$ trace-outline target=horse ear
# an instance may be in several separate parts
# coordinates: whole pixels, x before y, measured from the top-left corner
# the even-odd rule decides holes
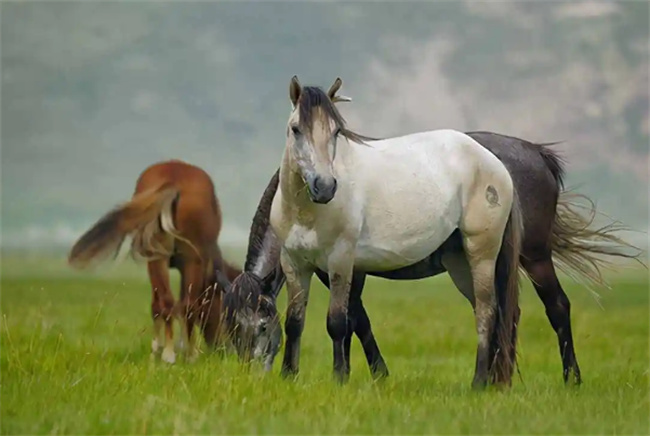
[[[353,100],[349,97],[341,95],[336,95],[332,100],[333,103],[342,102],[350,102]]]
[[[231,283],[226,274],[224,273],[219,269],[217,269],[216,272],[216,281],[219,286],[226,292],[230,291]]]
[[[281,288],[285,281],[286,277],[280,265],[279,265],[271,271],[267,276],[262,279],[262,289],[264,294],[270,296],[275,300]]]
[[[336,92],[339,90],[342,85],[342,80],[338,76],[327,93],[330,100],[334,101],[335,95],[336,97]]]
[[[289,94],[292,105],[295,109],[296,106],[301,93],[302,88],[298,79],[296,75],[295,74],[292,78],[290,83]]]

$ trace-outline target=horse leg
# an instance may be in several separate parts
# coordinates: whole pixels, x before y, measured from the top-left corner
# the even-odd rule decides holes
[[[349,356],[346,356],[346,336],[351,335],[352,329],[351,318],[349,312],[350,290],[353,277],[354,253],[354,247],[347,241],[340,240],[333,251],[328,260],[328,271],[330,286],[330,298],[327,322],[327,330],[333,344],[334,376],[339,383],[344,383],[349,379],[350,367]],[[348,342],[348,355],[349,353],[349,340]]]
[[[461,293],[471,304],[474,312],[476,303],[474,292],[472,275],[470,266],[464,254],[459,251],[444,252],[441,261],[448,272],[453,283]],[[496,350],[491,347],[488,360],[491,366],[494,362]],[[512,345],[516,344],[516,340],[517,332],[515,327],[512,334]],[[517,315],[517,325],[519,321]]]
[[[181,294],[179,304],[178,312],[182,320],[181,325],[184,343],[186,344],[185,355],[187,360],[191,362],[195,360],[198,354],[198,348],[195,343],[194,327],[200,312],[200,299],[204,296],[205,287],[204,272],[203,265],[200,259],[190,259],[183,263],[181,271]]]
[[[346,348],[345,353],[346,358],[349,362],[350,356],[350,350],[352,331],[356,334],[360,341],[370,369],[371,374],[374,379],[378,379],[389,375],[389,371],[377,344],[372,330],[369,318],[362,301],[361,296],[365,282],[366,274],[355,272],[353,276],[350,293],[349,306],[349,315],[351,319],[352,329],[347,332],[344,344]],[[329,278],[327,274],[317,269],[316,274],[324,285],[329,288]]]
[[[215,349],[220,345],[221,341],[222,328],[221,311],[221,290],[212,287],[212,289],[208,289],[201,298],[201,311],[200,327],[203,334],[205,343],[210,348]]]
[[[302,333],[304,328],[306,307],[308,302],[311,278],[313,272],[303,265],[298,265],[290,257],[287,252],[283,249],[281,255],[281,265],[286,277],[287,299],[287,307],[285,325],[285,347],[281,373],[283,377],[293,376],[297,375],[299,368],[300,342]]]
[[[490,365],[493,358],[493,353],[489,346],[496,320],[495,316],[497,308],[496,290],[493,284],[494,280],[490,278],[496,266],[496,262],[469,259],[461,252],[448,252],[443,254],[441,261],[457,289],[466,297],[472,306],[475,316],[479,340],[477,352],[475,374],[472,384],[472,388],[479,388],[487,385]],[[475,286],[478,292],[474,292]]]
[[[476,302],[474,292],[473,281],[470,266],[465,255],[462,251],[443,252],[441,261],[448,273],[453,283],[461,293],[470,303],[474,311],[475,311]]]
[[[472,279],[472,287],[474,291],[474,309],[478,339],[475,373],[472,383],[474,389],[485,387],[488,382],[493,355],[491,348],[491,341],[497,321],[497,299],[495,282],[496,274],[496,262],[500,245],[495,234],[481,234],[463,235],[463,244]],[[449,272],[452,277],[463,278],[466,273],[460,266],[448,263],[450,267]]]
[[[569,382],[571,373],[573,373],[572,382],[577,385],[581,384],[581,376],[574,348],[570,317],[570,301],[560,285],[551,257],[549,256],[540,260],[523,262],[524,267],[529,274],[534,287],[545,307],[547,316],[557,335],[563,367],[563,376],[565,384]]]
[[[380,351],[371,328],[369,317],[363,304],[361,296],[365,282],[366,275],[362,273],[358,273],[353,276],[350,292],[349,309],[349,314],[352,319],[352,325],[355,333],[360,341],[366,357],[373,379],[378,379],[389,376],[389,372],[386,364]],[[348,342],[347,360],[349,361],[349,340]]]
[[[175,356],[173,340],[173,318],[174,298],[169,285],[169,272],[167,266],[167,260],[157,260],[148,262],[147,267],[152,289],[152,315],[154,326],[154,338],[152,342],[152,352],[157,353],[160,347],[163,347],[162,355],[161,357],[163,361],[174,364],[175,360]],[[164,337],[162,333],[163,324],[165,328]]]

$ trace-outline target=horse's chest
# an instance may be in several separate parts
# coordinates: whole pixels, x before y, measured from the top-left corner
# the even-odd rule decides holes
[[[284,244],[285,249],[289,251],[292,255],[317,265],[321,264],[325,259],[323,247],[325,241],[323,241],[316,229],[307,227],[296,223],[289,228]]]

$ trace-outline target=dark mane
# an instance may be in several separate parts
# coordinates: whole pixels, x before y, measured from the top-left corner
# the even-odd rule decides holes
[[[342,135],[351,141],[362,144],[366,141],[378,140],[378,138],[373,138],[356,133],[346,127],[346,122],[334,104],[327,95],[320,87],[308,86],[304,86],[301,91],[298,105],[300,120],[300,127],[305,134],[310,134],[313,123],[313,119],[314,109],[318,108],[324,112],[328,117],[332,119]]]
[[[250,271],[254,268],[255,262],[259,256],[259,252],[263,249],[264,239],[270,224],[270,213],[272,202],[278,187],[279,181],[279,168],[272,177],[261,198],[252,223],[249,236],[248,249],[244,269],[246,271]]]
[[[258,307],[262,294],[262,280],[254,274],[245,270],[233,282],[233,291],[226,293],[224,297],[224,306],[226,309],[226,317],[229,323],[232,323],[234,314],[243,310],[247,307]]]

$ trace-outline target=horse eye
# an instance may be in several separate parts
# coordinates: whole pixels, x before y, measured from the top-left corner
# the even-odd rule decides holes
[[[299,136],[301,134],[300,130],[297,126],[293,125],[295,126],[291,126],[291,130],[294,135],[295,136]]]
[[[341,132],[341,129],[339,128],[338,127],[335,131],[333,136],[336,137],[338,137]]]

